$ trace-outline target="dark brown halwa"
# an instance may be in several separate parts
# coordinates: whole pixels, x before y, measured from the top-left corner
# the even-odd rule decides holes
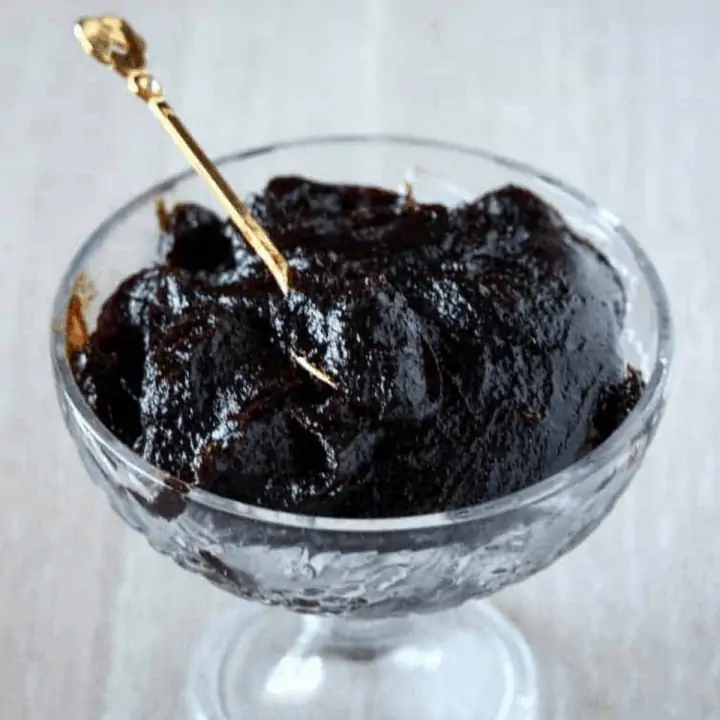
[[[172,211],[161,239],[161,262],[126,279],[105,304],[89,341],[72,359],[78,385],[104,424],[123,442],[158,467],[216,494],[273,509],[336,517],[395,517],[469,506],[522,489],[575,462],[614,431],[636,403],[644,386],[638,373],[628,369],[617,351],[625,305],[621,279],[599,251],[570,231],[558,213],[530,192],[510,185],[457,208],[410,203],[394,193],[372,188],[320,184],[300,177],[278,177],[252,202],[252,210],[297,272],[290,295],[283,298],[268,272],[248,249],[232,225],[197,205],[180,205]],[[291,360],[292,349],[337,379],[339,391],[324,385]]]

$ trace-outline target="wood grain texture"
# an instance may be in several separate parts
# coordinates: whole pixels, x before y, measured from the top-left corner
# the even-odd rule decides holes
[[[351,3],[226,0],[162,3],[116,0],[112,11],[124,14],[148,37],[153,67],[189,126],[212,154],[292,136],[338,131],[390,131],[429,135],[480,145],[530,161],[568,179],[620,214],[648,247],[670,289],[678,335],[671,404],[645,468],[612,516],[587,543],[544,573],[502,594],[497,600],[548,656],[547,667],[565,667],[576,693],[567,703],[567,718],[711,720],[720,717],[720,589],[718,445],[720,307],[717,300],[720,247],[714,225],[720,149],[720,5],[714,0],[607,0],[505,1],[501,3],[361,0]],[[141,105],[127,97],[118,81],[83,58],[71,36],[72,19],[94,8],[76,0],[27,2],[4,4],[0,10],[0,87],[4,103],[0,141],[0,214],[2,218],[0,285],[7,305],[0,317],[0,420],[2,424],[0,500],[0,718],[11,720],[54,718],[124,720],[181,718],[183,676],[192,644],[216,611],[234,601],[156,555],[114,517],[84,476],[56,408],[47,352],[48,309],[60,273],[82,238],[125,199],[183,164]],[[559,670],[544,679],[551,693],[567,684]]]

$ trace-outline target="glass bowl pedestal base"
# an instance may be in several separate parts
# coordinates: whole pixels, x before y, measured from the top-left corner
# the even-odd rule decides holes
[[[358,620],[295,614],[276,609],[252,608],[234,611],[217,621],[202,641],[191,667],[187,694],[189,717],[193,720],[426,720],[536,720],[539,716],[536,670],[529,646],[514,625],[488,603],[473,601],[455,609],[439,613],[384,620]]]

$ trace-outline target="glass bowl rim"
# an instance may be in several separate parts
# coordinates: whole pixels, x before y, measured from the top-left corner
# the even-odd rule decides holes
[[[629,250],[648,284],[658,317],[657,330],[657,352],[646,388],[638,404],[626,419],[606,441],[573,464],[529,487],[487,502],[465,508],[428,514],[376,519],[358,519],[311,516],[267,509],[220,497],[211,492],[182,484],[185,501],[247,520],[276,526],[331,532],[355,532],[368,533],[425,530],[484,519],[518,509],[549,498],[611,465],[618,456],[637,439],[662,403],[673,355],[673,332],[669,301],[666,290],[655,267],[638,242],[613,214],[603,209],[581,192],[528,164],[481,149],[436,139],[400,134],[329,134],[285,140],[223,155],[214,161],[220,166],[247,160],[277,151],[322,145],[347,145],[368,143],[398,145],[452,152],[474,157],[535,179],[569,196],[594,214],[599,224],[617,235]],[[85,261],[110,233],[115,225],[158,196],[194,175],[194,170],[188,169],[154,185],[129,201],[103,221],[89,236],[76,252],[62,277],[53,302],[51,330],[51,356],[57,384],[76,412],[102,445],[124,464],[161,489],[177,489],[179,481],[152,465],[118,440],[98,419],[77,386],[66,355],[65,318],[72,288]]]

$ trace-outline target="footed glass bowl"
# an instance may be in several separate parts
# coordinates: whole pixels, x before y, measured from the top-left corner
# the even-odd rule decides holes
[[[240,195],[259,190],[275,174],[302,174],[326,181],[371,184],[398,189],[411,180],[418,200],[455,204],[508,182],[528,187],[560,210],[574,227],[598,245],[619,270],[627,286],[628,310],[621,346],[627,360],[642,370],[649,384],[638,406],[607,442],[571,467],[523,491],[492,502],[454,512],[383,520],[349,520],[302,516],[256,508],[182,486],[125,447],[98,421],[76,386],[67,361],[64,320],[74,281],[83,272],[97,292],[86,313],[91,327],[99,307],[122,278],[156,260],[157,229],[153,200],[214,202],[200,180],[188,171],[151,188],[105,221],[82,246],[64,275],[55,301],[51,351],[60,407],[89,474],[104,490],[117,513],[160,552],[238,597],[259,602],[254,613],[239,612],[219,620],[206,636],[191,667],[187,696],[190,717],[198,719],[337,720],[366,719],[524,720],[541,716],[542,696],[531,651],[518,631],[491,606],[478,601],[543,569],[584,540],[608,514],[640,466],[662,414],[671,353],[671,329],[667,294],[644,251],[616,219],[574,190],[522,164],[481,151],[413,137],[342,137],[305,139],[237,153],[219,161],[223,171]]]

